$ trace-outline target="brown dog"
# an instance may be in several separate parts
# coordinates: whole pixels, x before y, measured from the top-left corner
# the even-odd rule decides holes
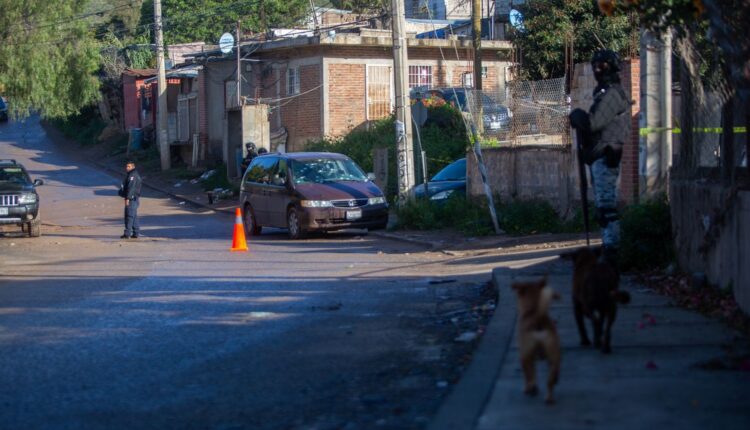
[[[619,272],[616,266],[601,257],[601,248],[582,248],[561,256],[574,262],[572,298],[574,305],[574,311],[582,345],[591,345],[584,323],[584,315],[592,320],[594,332],[594,345],[604,353],[611,353],[611,328],[617,316],[617,303],[628,304],[630,299],[629,293],[619,290]]]
[[[553,389],[558,380],[560,368],[561,356],[560,340],[555,326],[548,313],[550,302],[554,299],[558,299],[559,295],[548,286],[546,278],[538,281],[522,282],[514,282],[511,287],[516,291],[518,300],[518,333],[520,358],[525,380],[524,392],[528,395],[536,395],[538,391],[536,381],[535,360],[540,359],[547,359],[549,366],[546,401],[548,404],[554,403]]]

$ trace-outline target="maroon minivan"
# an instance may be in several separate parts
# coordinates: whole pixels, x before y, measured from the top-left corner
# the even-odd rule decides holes
[[[259,235],[263,227],[288,228],[290,238],[297,239],[304,237],[307,232],[340,230],[350,228],[384,229],[388,221],[388,206],[383,193],[368,177],[357,164],[345,155],[333,153],[298,153],[269,154],[254,158],[244,174],[240,190],[240,199],[245,230],[248,235]]]

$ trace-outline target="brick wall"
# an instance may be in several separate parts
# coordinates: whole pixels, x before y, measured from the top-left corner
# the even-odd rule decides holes
[[[623,63],[624,69],[622,76],[623,85],[630,98],[634,103],[631,108],[631,135],[629,140],[623,151],[623,157],[621,167],[620,190],[620,199],[629,204],[637,201],[639,193],[639,126],[640,104],[640,59],[632,59]]]
[[[300,82],[299,95],[287,100],[282,100],[290,96],[287,91],[287,67],[279,68],[281,79],[281,96],[280,107],[281,123],[288,130],[287,151],[300,151],[304,149],[304,145],[307,141],[322,137],[321,124],[321,116],[322,112],[320,104],[322,88],[322,66],[318,64],[299,66]]]
[[[365,64],[328,64],[328,84],[329,133],[333,135],[343,135],[366,121],[365,87]]]
[[[123,126],[125,131],[127,131],[131,128],[140,127],[140,95],[136,83],[136,78],[132,76],[123,75],[122,80],[123,84],[123,94],[124,122]]]
[[[201,71],[195,83],[197,86],[198,93],[199,125],[198,129],[199,135],[199,159],[204,159],[207,153],[208,137],[208,119],[207,110],[208,102],[206,81],[208,80],[205,71]]]

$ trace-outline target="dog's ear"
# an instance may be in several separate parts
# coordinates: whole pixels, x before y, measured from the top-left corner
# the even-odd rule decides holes
[[[546,286],[548,282],[548,276],[546,273],[538,282],[537,284],[542,288]]]

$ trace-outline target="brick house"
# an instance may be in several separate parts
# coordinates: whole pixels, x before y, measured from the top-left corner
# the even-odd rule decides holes
[[[150,86],[145,83],[146,79],[156,76],[156,69],[126,69],[122,74],[123,100],[123,110],[124,114],[123,131],[127,131],[133,128],[142,128],[154,124],[155,118],[155,109],[152,109],[152,96]]]
[[[241,63],[242,82],[241,99],[244,104],[267,104],[269,108],[268,120],[271,131],[285,129],[288,134],[285,145],[270,150],[301,151],[307,142],[327,136],[340,136],[371,121],[383,118],[392,113],[394,101],[391,35],[389,31],[361,29],[356,33],[332,33],[259,42],[242,42],[242,55],[247,61]],[[409,86],[445,87],[462,86],[467,83],[466,76],[473,70],[471,42],[463,40],[417,39],[410,35],[408,39],[409,71]],[[236,148],[224,148],[227,112],[236,106],[236,53],[223,55],[217,50],[194,55],[194,61],[204,66],[204,103],[200,108],[208,118],[206,142],[212,155],[231,154]],[[503,92],[510,65],[510,43],[506,41],[483,41],[484,87],[486,91]]]
[[[202,67],[198,65],[188,65],[170,70],[166,73],[167,91],[167,116],[168,126],[167,131],[168,139],[175,152],[179,151],[183,159],[192,161],[193,165],[197,160],[192,156],[193,144],[199,141],[198,136],[206,134],[206,124],[204,118],[199,115],[198,90],[201,81],[200,74]],[[158,95],[156,69],[126,69],[122,75],[124,120],[123,125],[123,131],[128,132],[132,129],[141,129],[150,134],[157,121],[156,110]]]

